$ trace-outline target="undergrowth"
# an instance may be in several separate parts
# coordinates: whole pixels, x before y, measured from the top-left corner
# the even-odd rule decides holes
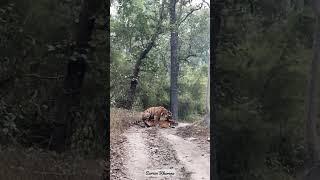
[[[15,147],[0,147],[0,179],[13,180],[17,179],[30,180],[85,180],[89,179],[92,180],[96,180],[101,179],[102,174],[103,170],[103,161],[95,159],[86,159],[76,154],[70,152],[70,153],[57,154],[57,153],[50,151],[46,151],[41,149],[27,148],[24,149]]]

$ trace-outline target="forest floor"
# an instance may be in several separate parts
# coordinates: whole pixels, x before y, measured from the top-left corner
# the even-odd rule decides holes
[[[143,128],[139,126],[132,126],[118,136],[116,142],[111,140],[111,179],[129,179],[134,180],[139,179],[180,179],[193,180],[210,179],[210,142],[208,141],[209,133],[207,128],[197,125],[186,123],[180,123],[174,128],[163,129],[156,127]]]
[[[40,149],[32,148],[4,147],[0,147],[0,179],[7,180],[89,180],[100,180],[103,173],[104,167],[103,158],[84,158],[77,154],[73,153],[68,153],[58,154],[53,152]]]

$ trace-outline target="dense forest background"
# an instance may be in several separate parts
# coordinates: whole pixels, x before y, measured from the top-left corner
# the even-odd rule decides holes
[[[115,7],[119,3],[123,4],[111,18],[110,26],[111,52],[110,74],[108,72],[108,31],[106,30],[107,2],[96,0],[79,1],[61,0],[57,1],[43,0],[2,0],[0,4],[0,129],[1,158],[14,157],[12,151],[4,151],[8,146],[63,151],[70,150],[76,154],[96,154],[103,149],[105,130],[106,111],[109,107],[107,82],[110,75],[110,99],[112,106],[125,106],[134,64],[151,40],[155,40],[146,58],[143,59],[133,107],[140,110],[153,105],[169,106],[169,63],[170,51],[169,40],[170,23],[168,12],[161,16],[162,2],[144,1],[113,1]],[[208,9],[203,1],[198,2],[204,6],[188,15],[191,10],[200,6],[181,3],[181,9],[177,6],[183,21],[178,27],[180,45],[177,52],[180,65],[179,82],[179,120],[194,120],[205,114],[206,90],[207,86],[209,35],[217,40],[215,72],[215,97],[216,115],[215,120],[219,141],[217,151],[221,179],[233,180],[278,179],[293,179],[305,165],[305,160],[309,157],[305,133],[308,87],[311,62],[314,57],[313,49],[316,20],[310,1],[296,0],[250,0],[246,1],[227,0],[214,2],[210,8],[215,10],[211,17],[218,18],[213,26],[220,28],[215,34],[210,34],[209,29]],[[32,157],[27,156],[26,160],[35,159],[40,151],[36,151]],[[9,158],[1,166],[1,170],[8,168]],[[63,137],[56,136],[62,131],[67,135]],[[46,162],[49,168],[54,163]]]
[[[96,178],[102,175],[102,167],[96,159],[103,159],[106,155],[107,133],[108,91],[109,76],[108,71],[108,61],[109,57],[106,20],[109,9],[108,1],[96,0],[60,0],[56,1],[46,0],[1,0],[0,5],[0,153],[1,179],[16,179],[22,174],[25,179],[35,179],[39,178],[52,179],[63,179],[72,177],[76,179]],[[84,161],[84,157],[93,159],[92,161]]]
[[[307,161],[312,155],[307,147],[306,134],[313,129],[305,130],[310,118],[308,114],[314,106],[307,104],[317,97],[312,95],[309,87],[311,62],[314,58],[314,32],[316,20],[310,1],[296,0],[252,0],[246,1],[227,0],[215,1],[211,5],[212,30],[210,35],[217,46],[213,46],[215,62],[214,67],[214,99],[211,103],[215,105],[215,118],[210,120],[215,123],[218,142],[216,147],[220,179],[294,179],[305,166]],[[169,67],[170,51],[170,22],[166,15],[161,16],[161,5],[167,1],[161,1],[156,3],[148,1],[113,1],[114,14],[111,14],[111,100],[112,106],[125,107],[130,95],[129,91],[131,78],[138,78],[138,85],[133,108],[141,110],[149,106],[161,104],[168,108],[170,102],[170,71]],[[178,37],[179,41],[178,56],[180,66],[178,79],[179,87],[179,120],[195,120],[197,116],[205,114],[206,85],[208,64],[206,62],[209,56],[207,52],[208,46],[208,9],[201,8],[190,14],[178,28]],[[191,1],[178,1],[176,8],[178,18],[200,6],[187,6]],[[135,68],[146,49],[148,54],[138,65],[141,69],[139,76],[134,76]],[[151,49],[146,48],[155,39]],[[204,5],[206,1],[196,1]],[[317,127],[315,122],[312,126]]]
[[[134,1],[113,1],[111,8],[110,30],[111,34],[111,62],[110,66],[111,92],[110,91],[111,105],[114,107],[123,107],[127,108],[126,104],[129,97],[134,96],[133,110],[141,111],[152,106],[164,106],[170,110],[170,79],[171,63],[170,34],[169,1],[149,1],[138,0]],[[201,1],[194,1],[193,3],[181,1],[177,3],[176,7],[177,15],[177,30],[179,38],[177,49],[179,69],[178,82],[178,94],[179,120],[190,120],[188,121],[200,120],[205,113],[206,94],[208,75],[209,44],[210,40],[209,31],[209,10],[208,5]],[[135,94],[130,93],[130,83],[133,78],[137,79],[138,83]],[[138,76],[134,77],[138,65],[139,69]],[[144,57],[141,56],[145,53]]]
[[[309,74],[312,60],[319,61],[313,56],[314,33],[316,18],[312,10],[312,5],[310,1],[266,0],[252,1],[216,1],[213,11],[214,22],[213,27],[220,29],[215,34],[211,34],[218,43],[215,53],[216,57],[215,77],[216,99],[216,118],[217,136],[219,140],[217,147],[217,156],[219,160],[219,166],[221,179],[294,179],[305,166],[305,162],[310,156],[306,143],[305,134],[313,128],[306,130],[307,115],[311,106],[307,107],[308,99],[317,99],[318,92],[311,97],[308,93],[309,87],[308,83],[310,78]],[[316,121],[314,121],[313,127],[316,128]],[[315,53],[319,50],[315,49]]]

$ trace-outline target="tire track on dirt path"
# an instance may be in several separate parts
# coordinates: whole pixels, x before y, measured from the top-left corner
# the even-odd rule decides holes
[[[124,168],[127,170],[125,178],[135,180],[146,180],[155,179],[168,180],[179,179],[188,180],[190,175],[181,164],[177,158],[176,153],[171,144],[164,138],[159,134],[160,129],[155,127],[147,128],[140,128],[132,127],[124,134],[127,140],[125,146],[127,156],[126,157],[127,160]],[[175,174],[173,175],[160,175],[159,171],[163,170],[167,172],[168,169]],[[146,175],[146,171],[153,172],[157,172],[157,175]]]
[[[210,179],[210,159],[209,144],[202,144],[190,139],[186,140],[179,136],[175,135],[177,131],[176,129],[163,129],[155,127],[145,128],[133,127],[132,125],[125,134],[127,140],[124,145],[126,154],[126,161],[123,168],[126,169],[125,178],[135,180],[156,179],[167,180],[172,179],[195,180]],[[160,173],[160,171],[173,172],[175,175],[164,175]],[[155,173],[151,175],[146,173],[147,171]],[[182,124],[182,127],[187,124]]]
[[[128,171],[127,174],[128,179],[137,180],[144,180],[145,178],[145,171],[148,167],[149,163],[148,161],[148,157],[146,156],[147,152],[147,148],[145,145],[145,140],[143,136],[143,133],[145,133],[143,129],[138,129],[134,127],[132,127],[125,133],[126,139],[127,137],[127,142],[125,146],[127,153],[127,161],[125,165]]]
[[[166,171],[174,172],[174,175],[166,175],[168,176],[161,175],[153,176],[149,176],[150,179],[160,179],[165,180],[174,179],[189,180],[190,178],[190,173],[189,173],[185,170],[184,165],[180,163],[179,159],[177,158],[175,149],[173,149],[173,147],[167,140],[167,139],[162,137],[161,134],[162,129],[157,128],[153,127],[154,128],[150,128],[146,129],[147,135],[146,133],[147,146],[149,151],[150,165],[152,165],[148,168],[154,172],[161,171],[161,170]]]
[[[161,132],[161,135],[166,138],[168,142],[170,142],[173,148],[174,150],[175,148],[177,158],[179,159],[181,163],[185,165],[186,170],[191,172],[191,179],[194,180],[209,180],[210,178],[210,156],[209,145],[200,147],[199,144],[175,135],[176,129],[172,130],[173,129],[168,129],[166,130]],[[186,124],[182,125],[186,127]]]

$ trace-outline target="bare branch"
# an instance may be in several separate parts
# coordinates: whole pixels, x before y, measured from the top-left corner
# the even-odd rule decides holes
[[[185,61],[189,63],[188,58],[193,57],[197,57],[197,55],[195,54],[188,54],[187,56],[179,58],[181,60]]]
[[[191,9],[190,12],[188,12],[186,16],[183,18],[182,19],[178,24],[178,28],[192,13],[194,13],[196,11],[200,10],[203,6],[204,2],[202,2],[199,7]]]
[[[209,8],[210,8],[210,4],[204,0],[201,1],[206,4],[208,7]]]

